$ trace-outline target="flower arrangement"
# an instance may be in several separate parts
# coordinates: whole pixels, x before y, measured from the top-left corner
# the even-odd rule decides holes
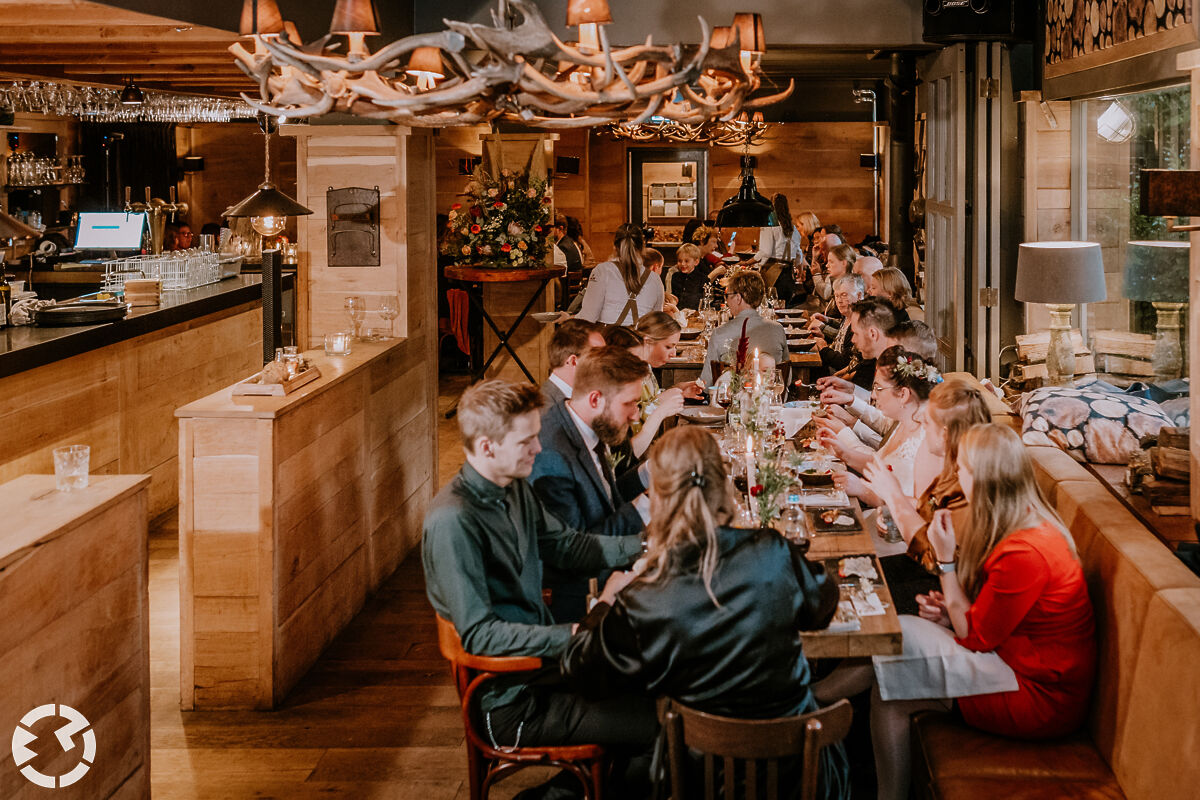
[[[911,358],[902,355],[897,358],[893,371],[900,375],[919,379],[935,385],[943,381],[941,374],[936,367],[920,358]]]
[[[769,455],[758,464],[757,473],[758,483],[749,491],[757,504],[758,518],[762,526],[768,526],[781,512],[780,497],[786,492],[793,482],[791,473],[777,452]]]
[[[548,236],[551,228],[550,201],[546,181],[530,178],[528,171],[516,173],[503,169],[498,177],[478,166],[465,193],[466,201],[453,203],[448,213],[448,234],[443,241],[442,252],[455,258],[455,263],[477,265],[493,268],[530,268],[544,265],[549,245]]]

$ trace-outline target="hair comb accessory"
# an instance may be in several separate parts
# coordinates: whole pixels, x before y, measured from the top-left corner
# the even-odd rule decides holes
[[[707,479],[695,469],[689,472],[689,481],[692,486],[701,488],[705,488],[707,484]]]

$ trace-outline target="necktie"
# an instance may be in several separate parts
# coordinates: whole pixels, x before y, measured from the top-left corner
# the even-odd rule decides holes
[[[615,497],[615,477],[608,458],[608,452],[606,444],[602,441],[598,441],[593,450],[599,462],[602,477],[607,485],[610,499]]]

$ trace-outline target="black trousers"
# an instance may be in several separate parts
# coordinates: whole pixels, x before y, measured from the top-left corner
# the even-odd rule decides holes
[[[631,694],[592,700],[571,691],[555,676],[533,684],[513,703],[494,709],[485,716],[483,729],[486,733],[490,717],[491,734],[499,746],[545,746],[587,744],[598,744],[605,747],[613,768],[609,796],[625,798],[645,798],[651,794],[650,764],[659,727],[654,700],[648,696]]]

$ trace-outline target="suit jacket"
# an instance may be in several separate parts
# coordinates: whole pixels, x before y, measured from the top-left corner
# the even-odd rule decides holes
[[[730,342],[736,342],[740,337],[744,321],[749,342],[747,358],[751,358],[755,347],[759,349],[760,355],[771,357],[780,369],[789,357],[785,330],[779,322],[764,320],[755,310],[747,309],[715,330],[711,338],[701,375],[705,385],[711,385],[717,376],[712,375],[710,362],[719,359]]]
[[[540,391],[544,400],[544,410],[561,403],[565,400],[565,396],[560,388],[552,381],[548,379],[540,386]],[[543,423],[544,421],[544,412],[543,414]]]
[[[595,462],[565,404],[560,402],[544,409],[539,437],[542,449],[535,460],[530,482],[546,508],[568,526],[592,534],[621,536],[641,533],[644,524],[632,501],[640,492],[640,482],[624,475],[614,485],[611,499],[604,479],[597,471]],[[547,568],[544,586],[552,590],[551,610],[556,620],[574,622],[581,618],[586,610],[587,579],[591,577],[605,578],[607,574],[570,572]]]

